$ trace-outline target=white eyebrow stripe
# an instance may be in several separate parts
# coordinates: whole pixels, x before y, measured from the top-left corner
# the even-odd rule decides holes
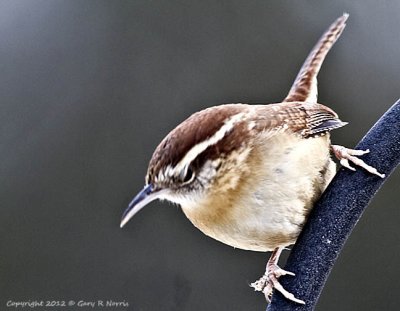
[[[242,120],[245,114],[243,112],[235,115],[230,118],[226,121],[225,121],[223,126],[212,136],[205,140],[193,146],[185,155],[182,159],[173,169],[170,173],[178,174],[184,169],[189,166],[192,161],[200,154],[204,151],[210,146],[215,144],[219,141],[225,137],[225,135],[233,129],[234,125]]]

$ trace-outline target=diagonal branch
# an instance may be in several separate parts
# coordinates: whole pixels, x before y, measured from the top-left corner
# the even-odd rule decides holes
[[[295,273],[296,277],[281,277],[281,284],[296,297],[305,301],[305,305],[296,304],[286,299],[279,293],[275,291],[271,302],[266,311],[308,311],[314,309],[329,274],[339,254],[352,230],[377,191],[400,162],[400,99],[379,119],[357,146],[356,149],[370,149],[372,152],[362,157],[366,162],[375,167],[381,172],[386,174],[386,178],[382,179],[359,169],[355,172],[343,169],[339,171],[311,213],[305,226],[291,252],[284,269]]]

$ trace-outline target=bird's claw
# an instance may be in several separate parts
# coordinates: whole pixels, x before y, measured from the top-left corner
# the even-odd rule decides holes
[[[370,149],[364,150],[357,150],[346,148],[342,146],[336,145],[331,145],[333,152],[338,160],[340,160],[340,164],[345,167],[353,171],[357,170],[348,163],[351,162],[356,165],[363,168],[370,173],[378,176],[384,178],[386,174],[378,173],[377,169],[367,164],[362,160],[357,157],[365,154],[370,152]]]
[[[267,266],[265,274],[261,278],[250,285],[252,287],[257,291],[263,292],[267,301],[270,303],[273,290],[274,288],[278,291],[286,298],[294,302],[301,304],[306,304],[303,300],[298,299],[291,293],[284,289],[282,285],[279,283],[278,278],[283,275],[289,275],[293,276],[296,275],[292,272],[281,269],[277,264],[271,264]]]

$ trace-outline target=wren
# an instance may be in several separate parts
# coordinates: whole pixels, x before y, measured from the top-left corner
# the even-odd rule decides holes
[[[282,275],[295,275],[278,267],[278,259],[283,249],[296,241],[310,211],[336,173],[336,166],[331,157],[331,151],[344,167],[354,170],[350,162],[380,177],[385,176],[357,157],[370,151],[354,150],[331,144],[330,132],[345,125],[333,110],[317,102],[317,76],[325,57],[344,29],[348,14],[344,14],[336,20],[322,36],[305,61],[286,98],[280,103],[258,105],[230,104],[215,106],[195,113],[169,133],[157,147],[149,163],[144,189],[132,201],[122,216],[121,227],[125,225],[138,211],[155,199],[164,199],[179,204],[189,220],[205,234],[227,245],[245,250],[265,252],[272,251],[264,276],[250,285],[258,291],[263,291],[268,302],[274,288],[279,291],[287,298],[298,303],[305,304],[282,287],[277,279]]]

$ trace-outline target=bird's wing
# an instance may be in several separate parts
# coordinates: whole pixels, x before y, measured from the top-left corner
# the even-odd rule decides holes
[[[289,130],[306,138],[326,133],[334,129],[339,128],[347,124],[346,122],[342,122],[334,111],[327,107],[318,103],[296,102],[289,102],[287,103],[280,103],[263,106],[259,106],[257,116],[257,123],[258,131],[267,131],[274,135],[278,133],[282,130]]]
[[[343,31],[346,25],[346,21],[348,17],[348,13],[345,13],[335,21],[323,35],[315,46],[311,51],[300,70],[287,96],[283,102],[291,102],[295,101],[310,102],[316,103],[318,94],[317,81],[317,76],[324,60],[328,52],[339,37]]]

